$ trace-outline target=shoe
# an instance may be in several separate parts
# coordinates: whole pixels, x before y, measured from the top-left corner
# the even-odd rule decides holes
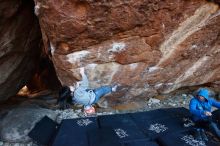
[[[197,141],[203,141],[200,131],[200,129],[196,129],[195,134],[194,136]]]
[[[113,87],[112,85],[112,92],[116,92],[117,91],[118,85],[114,85]]]
[[[87,115],[95,114],[95,108],[92,106],[88,108],[84,108],[84,113]]]
[[[200,132],[201,136],[204,141],[208,142],[208,137],[207,137],[205,132],[204,129],[201,129]]]

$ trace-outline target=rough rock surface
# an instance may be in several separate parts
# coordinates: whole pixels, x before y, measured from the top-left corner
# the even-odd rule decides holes
[[[41,41],[41,36],[39,24],[37,18],[34,14],[33,10],[34,6],[34,2],[23,0],[14,0],[10,1],[6,0],[0,0],[0,36],[1,34],[0,41],[0,100],[4,100],[11,96],[16,94],[28,81],[32,77],[36,62],[39,57],[41,50],[39,47],[40,39]]]
[[[204,0],[183,0],[179,1],[173,0],[110,0],[97,1],[91,0],[35,0],[35,12],[39,19],[43,35],[44,44],[52,54],[52,58],[59,78],[62,84],[70,85],[81,79],[79,72],[79,67],[84,67],[89,78],[92,89],[101,85],[117,83],[121,84],[121,90],[116,96],[123,96],[125,100],[135,97],[151,97],[160,93],[168,93],[182,87],[199,85],[207,83],[219,83],[220,75],[220,10],[218,5]]]
[[[54,111],[47,109],[41,108],[37,106],[34,107],[33,105],[30,107],[21,107],[15,108],[8,112],[6,116],[2,119],[0,121],[0,136],[3,141],[12,142],[18,142],[23,143],[28,142],[31,140],[28,136],[28,134],[38,121],[39,121],[46,115],[52,119],[55,120],[57,115]]]

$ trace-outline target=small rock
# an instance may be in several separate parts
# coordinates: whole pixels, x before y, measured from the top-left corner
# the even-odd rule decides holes
[[[170,106],[174,106],[175,108],[176,104],[174,103],[169,103]]]
[[[187,97],[187,94],[182,94],[183,97]]]
[[[186,100],[187,96],[186,94],[182,94],[183,100]]]
[[[150,98],[148,102],[149,105],[154,104],[159,104],[160,102],[160,100],[155,98]]]

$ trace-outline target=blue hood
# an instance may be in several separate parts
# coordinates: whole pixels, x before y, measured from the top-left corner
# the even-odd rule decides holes
[[[209,97],[209,91],[206,89],[203,88],[199,90],[197,95],[199,96],[203,96],[207,101]]]

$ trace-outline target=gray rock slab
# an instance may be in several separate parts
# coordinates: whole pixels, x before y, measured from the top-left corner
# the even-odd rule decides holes
[[[13,142],[18,142],[23,143],[28,142],[31,140],[28,136],[28,134],[38,121],[39,121],[46,115],[50,118],[54,120],[56,119],[57,115],[57,113],[51,110],[37,107],[18,107],[20,108],[15,108],[9,111],[7,115],[2,119],[0,121],[0,136],[2,140],[2,141]]]

